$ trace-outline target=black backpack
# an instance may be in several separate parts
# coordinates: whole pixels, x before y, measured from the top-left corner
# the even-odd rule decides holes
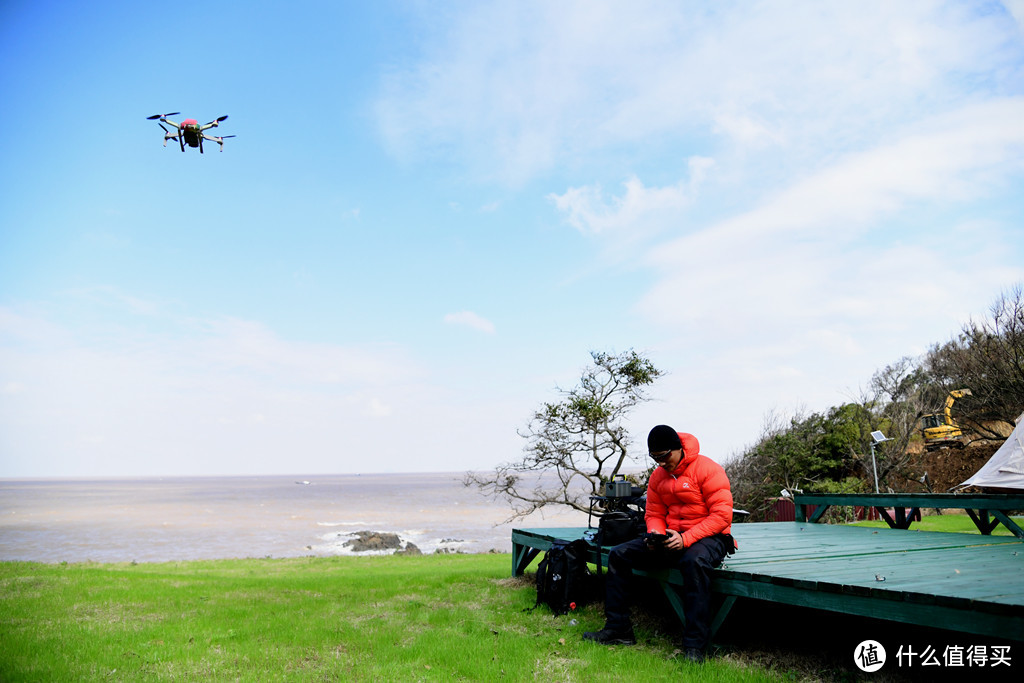
[[[586,564],[591,546],[584,540],[580,539],[571,542],[554,541],[539,564],[536,577],[537,591],[537,600],[531,611],[544,602],[552,609],[556,616],[565,614],[575,607],[580,607],[594,600],[599,592],[597,578]]]

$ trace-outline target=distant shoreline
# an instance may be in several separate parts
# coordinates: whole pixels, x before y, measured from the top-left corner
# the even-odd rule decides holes
[[[512,526],[586,526],[587,514],[572,510],[547,508],[515,522],[506,522],[513,511],[507,502],[463,485],[461,472],[436,472],[407,474],[291,475],[0,480],[0,559],[43,562],[178,561],[206,559],[352,555],[351,533],[361,531],[394,534],[419,549],[423,554],[510,552]]]
[[[461,471],[382,472],[346,473],[292,474],[179,474],[168,475],[150,474],[108,475],[79,475],[0,476],[0,483],[9,482],[64,482],[147,481],[213,479],[293,479],[299,481],[307,480],[312,484],[318,479],[333,477],[421,476],[449,476],[460,478],[473,471]]]

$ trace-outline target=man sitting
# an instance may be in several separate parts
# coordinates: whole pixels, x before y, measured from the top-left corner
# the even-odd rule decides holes
[[[634,569],[679,569],[685,580],[682,588],[685,623],[682,645],[687,659],[698,662],[703,661],[710,637],[710,593],[711,573],[736,547],[731,535],[733,501],[728,477],[720,465],[699,453],[699,442],[692,434],[677,432],[667,425],[658,425],[652,429],[648,437],[649,454],[659,464],[649,479],[645,519],[648,535],[613,547],[609,554],[605,606],[606,624],[601,631],[583,633],[583,638],[604,644],[635,644],[630,614],[631,596],[630,585]]]

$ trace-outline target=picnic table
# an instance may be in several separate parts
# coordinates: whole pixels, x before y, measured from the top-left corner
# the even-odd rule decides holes
[[[959,494],[905,493],[877,494],[799,494],[794,497],[796,508],[796,521],[816,523],[820,520],[829,507],[841,505],[874,507],[891,528],[909,529],[913,521],[919,518],[921,509],[964,509],[983,535],[990,535],[995,528],[1001,524],[1019,539],[1024,539],[1024,530],[1009,517],[1008,512],[1024,509],[1024,494]]]

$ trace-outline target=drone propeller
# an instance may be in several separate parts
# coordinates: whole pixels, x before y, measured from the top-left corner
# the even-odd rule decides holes
[[[217,124],[218,123],[222,122],[228,118],[227,114],[222,116],[216,119]]]
[[[180,114],[180,112],[172,112],[174,113],[159,114],[147,117],[147,120],[156,120]]]
[[[223,152],[224,143],[225,139],[237,137],[235,135],[219,136],[209,136],[204,134],[201,138],[215,142],[219,145],[220,151]],[[200,141],[200,149],[202,152],[202,145]]]

